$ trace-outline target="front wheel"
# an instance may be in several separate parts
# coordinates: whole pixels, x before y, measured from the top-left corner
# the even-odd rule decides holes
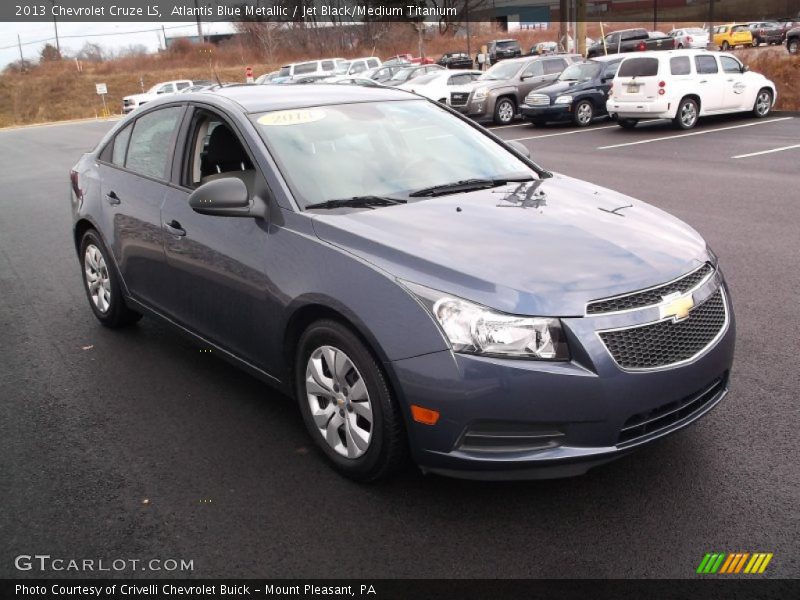
[[[311,437],[335,468],[346,477],[363,482],[373,481],[386,477],[402,465],[407,454],[405,434],[399,408],[380,367],[370,351],[350,329],[337,321],[323,320],[311,325],[302,335],[299,341],[295,365],[295,386],[297,399],[305,423]]]
[[[129,309],[125,304],[118,275],[111,261],[107,250],[98,233],[93,230],[88,230],[81,239],[80,254],[82,263],[84,285],[90,306],[97,319],[104,325],[111,328],[118,328],[134,323],[140,319],[142,315]]]
[[[501,98],[496,102],[494,113],[494,123],[500,125],[506,125],[512,122],[515,114],[516,108],[513,102],[507,98]]]
[[[573,117],[574,123],[579,127],[585,127],[591,124],[594,117],[594,111],[592,103],[586,99],[577,103],[574,108]]]
[[[618,119],[617,124],[624,129],[632,129],[636,127],[638,123],[638,119],[633,119],[627,118],[629,119]]]
[[[764,118],[770,113],[772,105],[772,94],[770,90],[766,89],[761,89],[756,98],[753,109],[753,113],[756,118]]]
[[[723,41],[721,45],[721,50],[723,51],[727,51],[730,49],[730,45],[728,41]]]
[[[680,103],[675,117],[672,122],[677,129],[686,130],[693,128],[697,122],[699,111],[698,106],[696,101],[690,98],[684,98]]]

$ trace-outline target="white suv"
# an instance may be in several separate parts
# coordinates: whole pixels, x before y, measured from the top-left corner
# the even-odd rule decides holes
[[[157,83],[144,93],[130,95],[123,97],[123,104],[122,108],[123,114],[129,113],[147,102],[155,99],[162,95],[175,93],[194,85],[193,80],[176,80]]]
[[[675,51],[642,52],[623,59],[617,72],[607,102],[607,110],[623,128],[632,128],[642,119],[671,119],[680,130],[695,127],[698,117],[708,115],[752,111],[756,117],[765,117],[771,110],[777,97],[775,84],[760,74],[752,72],[731,54],[698,50],[673,50]]]

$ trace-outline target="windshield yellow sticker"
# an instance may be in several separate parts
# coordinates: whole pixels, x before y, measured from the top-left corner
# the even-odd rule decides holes
[[[320,109],[295,109],[291,110],[286,110],[269,113],[260,117],[257,122],[262,125],[271,126],[278,126],[293,125],[309,123],[321,120],[326,116],[325,111]]]

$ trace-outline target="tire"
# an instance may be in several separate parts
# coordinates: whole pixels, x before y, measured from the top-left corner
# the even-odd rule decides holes
[[[721,50],[723,51],[727,51],[730,49],[730,45],[728,41],[726,40],[722,42],[721,46]]]
[[[754,38],[752,44],[753,47],[759,47],[761,40],[758,38]]]
[[[369,482],[385,478],[398,470],[406,461],[408,450],[403,422],[397,402],[390,391],[380,366],[364,343],[347,327],[340,322],[326,319],[311,324],[300,337],[295,363],[295,394],[308,431],[317,446],[337,471],[354,481]],[[341,375],[335,375],[336,368],[328,364],[339,365]]]
[[[638,123],[638,119],[618,119],[617,124],[624,129],[634,129]]]
[[[791,54],[796,54],[800,53],[800,40],[796,39],[791,39],[787,44],[787,51]]]
[[[500,125],[507,125],[513,122],[516,111],[516,107],[514,103],[511,99],[505,97],[497,100],[494,111],[493,118],[495,124]]]
[[[102,325],[111,328],[118,328],[133,324],[142,318],[141,314],[131,310],[126,306],[120,283],[120,278],[112,262],[109,257],[109,253],[96,230],[90,229],[82,237],[80,247],[80,257],[83,275],[84,287],[91,309]]]
[[[679,103],[675,118],[673,120],[673,125],[677,128],[683,130],[688,130],[693,128],[697,122],[699,114],[699,108],[697,102],[691,98],[683,98]]]
[[[772,92],[768,88],[763,88],[758,93],[752,110],[753,114],[756,118],[763,118],[769,115],[771,111],[773,98]]]
[[[573,115],[573,121],[576,126],[581,127],[586,127],[591,124],[594,118],[594,108],[592,103],[588,100],[581,100],[574,106]]]

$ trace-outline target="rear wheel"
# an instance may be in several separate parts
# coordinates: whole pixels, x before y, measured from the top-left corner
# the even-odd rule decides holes
[[[373,481],[387,476],[403,464],[407,453],[405,434],[398,405],[389,389],[381,369],[369,350],[353,332],[341,323],[331,320],[321,320],[311,325],[302,335],[299,341],[295,365],[295,386],[298,403],[309,433],[316,444],[336,469],[345,476],[358,481]]]
[[[679,129],[686,130],[693,128],[696,124],[699,110],[697,102],[691,98],[683,98],[680,103],[675,117],[673,121],[674,126]]]
[[[510,124],[513,120],[516,110],[514,102],[508,98],[501,98],[496,102],[494,113],[494,122],[499,125],[505,125]]]
[[[97,232],[91,229],[86,232],[81,240],[80,251],[85,289],[90,306],[96,317],[103,325],[112,328],[117,328],[132,324],[141,319],[142,315],[129,309],[125,304],[124,298],[121,290],[120,280],[107,251]]]
[[[574,107],[573,118],[575,124],[580,127],[585,127],[591,124],[594,117],[594,111],[592,103],[586,99],[577,103],[578,104]]]
[[[754,116],[758,118],[764,118],[770,113],[772,105],[772,92],[766,88],[759,91],[754,104],[753,111]]]
[[[617,121],[618,125],[624,129],[632,129],[636,127],[638,123],[638,119],[618,119]]]
[[[790,54],[798,54],[800,51],[800,41],[797,39],[791,39],[787,44],[787,49]]]

